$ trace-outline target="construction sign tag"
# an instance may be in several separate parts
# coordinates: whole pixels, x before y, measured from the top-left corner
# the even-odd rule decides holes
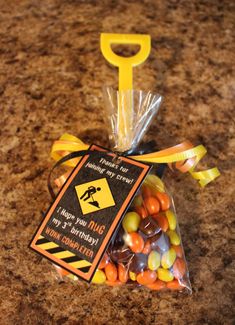
[[[145,177],[149,171],[150,166],[126,157],[121,157],[117,163],[114,159],[115,155],[100,146],[93,145],[88,149],[93,152],[86,155],[82,158],[69,177],[58,194],[55,200],[49,208],[45,217],[30,244],[31,248],[46,257],[54,263],[85,280],[90,282],[111,239],[118,227],[130,203]]]
[[[75,187],[80,205],[81,207],[82,213],[85,214],[93,212],[115,205],[115,203],[110,189],[106,178],[102,178],[97,180],[79,185]]]

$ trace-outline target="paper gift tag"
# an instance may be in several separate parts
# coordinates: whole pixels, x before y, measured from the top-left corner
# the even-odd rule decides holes
[[[96,145],[92,145],[89,150],[93,152],[84,156],[76,166],[58,194],[55,200],[48,210],[45,217],[30,244],[30,247],[61,267],[89,282],[90,282],[111,239],[120,223],[125,212],[149,170],[150,166],[126,157],[120,156],[117,161],[114,153],[110,153],[108,150]]]

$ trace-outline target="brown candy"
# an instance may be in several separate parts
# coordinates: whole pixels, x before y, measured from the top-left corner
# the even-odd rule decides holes
[[[123,246],[124,244],[124,239],[123,239],[125,232],[122,227],[119,227],[118,231],[117,231],[113,237],[114,239],[114,240],[110,242],[112,243],[111,246],[113,243],[113,246]]]
[[[158,233],[152,237],[150,239],[151,246],[152,250],[155,250],[159,252],[160,253],[164,252],[168,250],[169,250],[170,244],[170,242],[168,237],[164,232],[160,232]]]
[[[139,273],[145,270],[147,267],[148,256],[144,254],[140,253],[136,254],[135,254],[131,260],[130,264],[129,265],[129,269],[130,271],[135,273]]]
[[[117,263],[124,263],[124,264],[128,262],[134,254],[130,249],[126,247],[127,248],[121,247],[112,247],[110,251],[109,250],[109,255],[112,260]]]
[[[147,217],[143,219],[142,219],[139,225],[139,230],[147,237],[151,237],[160,232],[161,230],[161,229],[158,224],[156,220],[150,216]]]

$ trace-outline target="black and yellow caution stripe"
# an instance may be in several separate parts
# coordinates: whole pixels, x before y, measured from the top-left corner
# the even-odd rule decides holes
[[[90,270],[91,263],[87,261],[82,259],[76,255],[72,252],[64,249],[57,244],[49,240],[42,236],[39,236],[39,238],[36,243],[35,245],[42,249],[46,251],[58,259],[62,260],[63,261],[72,267],[78,269],[84,273],[86,273]]]

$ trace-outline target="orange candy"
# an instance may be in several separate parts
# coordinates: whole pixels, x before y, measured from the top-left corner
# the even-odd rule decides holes
[[[160,280],[156,280],[154,283],[147,285],[148,288],[152,290],[160,290],[166,287],[166,286],[165,282]]]
[[[128,272],[125,268],[123,264],[119,264],[118,267],[118,276],[119,280],[123,283],[126,283],[128,279]]]
[[[142,272],[137,275],[137,279],[136,279],[139,284],[144,285],[148,285],[154,283],[157,277],[157,275],[155,271],[153,271],[147,270]]]
[[[173,247],[175,251],[177,256],[178,257],[182,258],[183,257],[183,253],[182,246],[180,245],[172,245],[172,249]]]
[[[152,196],[145,198],[144,203],[147,210],[150,215],[153,215],[158,213],[160,209],[160,205],[158,199]]]
[[[107,279],[109,280],[107,281],[115,282],[117,279],[117,270],[116,266],[112,263],[108,263],[105,267],[105,271]]]
[[[184,286],[181,286],[178,280],[172,280],[174,281],[167,282],[166,286],[168,286],[166,287],[172,290],[179,290],[184,288]]]
[[[58,273],[62,276],[66,276],[70,274],[71,273],[66,270],[56,265],[56,269]]]
[[[149,215],[148,214],[146,210],[143,206],[136,206],[134,210],[136,211],[134,212],[137,212],[141,217],[142,218],[144,219],[145,218]]]
[[[149,240],[147,240],[142,251],[143,254],[149,254],[151,250],[151,244]]]
[[[153,215],[153,218],[157,221],[160,228],[165,232],[167,231],[169,226],[167,218],[163,215],[165,214],[156,214],[158,215]]]
[[[98,267],[98,269],[102,269],[105,268],[105,267],[108,263],[109,262],[109,258],[107,254],[108,253],[105,253]]]
[[[186,265],[183,259],[181,258],[177,258],[175,262],[174,261],[173,269],[173,273],[175,278],[177,279],[181,279],[184,275],[186,271]]]
[[[106,280],[106,282],[105,283],[110,286],[115,286],[113,287],[118,286],[124,285],[123,284],[123,283],[119,281],[112,281]]]
[[[170,201],[169,197],[166,193],[162,192],[158,192],[157,191],[156,196],[160,203],[161,209],[161,210],[165,211],[169,209],[170,207]]]
[[[152,196],[152,193],[150,187],[145,184],[143,185],[142,186],[141,191],[143,198],[146,198]]]
[[[144,241],[142,237],[138,233],[134,232],[133,232],[129,234],[128,245],[134,253],[138,253],[142,252],[142,251],[144,247]]]

